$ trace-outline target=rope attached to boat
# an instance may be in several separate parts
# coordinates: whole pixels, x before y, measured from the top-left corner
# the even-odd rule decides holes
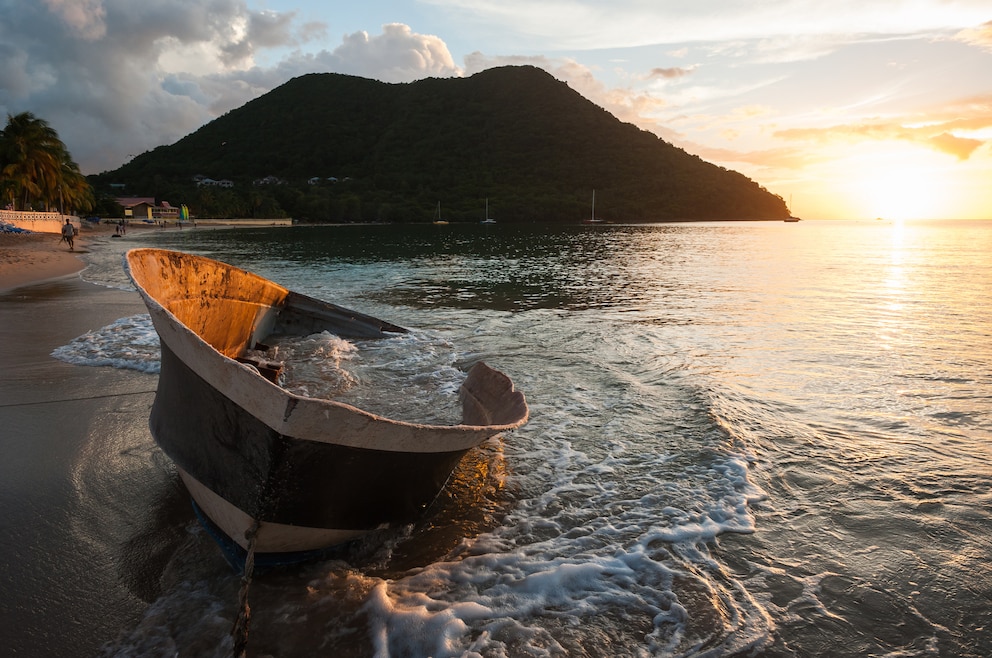
[[[239,595],[239,602],[238,615],[232,628],[231,632],[233,643],[232,654],[234,658],[245,658],[247,649],[250,622],[251,618],[251,611],[248,601],[248,593],[252,578],[254,566],[255,543],[260,524],[260,520],[256,519],[250,529],[245,532],[245,537],[248,541],[248,546],[242,578],[242,584]]]

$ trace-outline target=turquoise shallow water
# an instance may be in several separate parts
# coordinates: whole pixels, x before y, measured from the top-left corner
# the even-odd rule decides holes
[[[468,458],[438,510],[419,527],[392,529],[328,562],[269,576],[254,585],[252,647],[261,655],[520,656],[811,655],[980,656],[992,655],[992,633],[987,624],[992,595],[992,468],[988,467],[992,429],[992,222],[846,222],[665,224],[642,226],[372,226],[131,232],[95,251],[84,279],[126,288],[118,256],[128,247],[147,244],[201,253],[242,266],[298,290],[411,327],[411,337],[376,347],[329,346],[354,403],[410,419],[444,413],[466,366],[480,358],[508,373],[532,405],[531,423]],[[142,622],[106,649],[112,655],[227,655],[238,585],[203,534],[190,522],[188,539],[171,557],[165,587]],[[151,327],[139,316],[81,337],[59,351],[58,359],[154,372],[157,357]],[[381,393],[390,383],[416,393],[388,400]]]

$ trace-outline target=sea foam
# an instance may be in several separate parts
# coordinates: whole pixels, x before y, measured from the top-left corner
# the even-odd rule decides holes
[[[139,314],[119,319],[99,329],[88,332],[72,340],[66,345],[57,348],[50,354],[55,358],[71,364],[90,366],[107,366],[158,374],[160,367],[160,354],[159,340],[148,314]]]

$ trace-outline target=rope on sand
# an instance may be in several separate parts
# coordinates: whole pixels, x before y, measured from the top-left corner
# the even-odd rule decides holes
[[[239,605],[238,616],[232,628],[231,632],[233,643],[232,654],[234,658],[245,658],[247,649],[250,622],[251,618],[251,611],[248,601],[248,591],[251,583],[254,566],[255,543],[260,523],[256,518],[251,528],[245,532],[245,538],[249,541],[242,578],[242,584],[239,595]]]
[[[153,389],[152,390],[105,394],[99,395],[80,397],[65,398],[52,400],[46,400],[30,402],[6,403],[0,404],[0,408],[42,405],[66,402],[93,400],[135,395],[141,395],[152,394],[157,391]]]

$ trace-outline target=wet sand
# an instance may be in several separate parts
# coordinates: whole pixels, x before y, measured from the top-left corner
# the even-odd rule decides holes
[[[3,560],[0,578],[0,651],[3,655],[96,656],[101,646],[138,620],[157,593],[162,551],[182,540],[191,514],[171,469],[154,447],[146,425],[158,376],[111,368],[75,366],[54,359],[50,352],[78,336],[145,309],[137,293],[99,287],[70,275],[84,266],[54,235],[5,235],[0,238],[0,430],[5,454],[0,463],[0,549]],[[76,244],[77,253],[86,248],[86,234]]]
[[[74,241],[74,250],[70,251],[66,243],[62,242],[59,234],[39,233],[10,233],[0,232],[0,293],[25,285],[53,279],[78,272],[83,269],[84,264],[79,256],[87,252],[91,238],[98,235],[112,235],[115,229],[110,224],[101,224],[95,225],[84,223]]]

